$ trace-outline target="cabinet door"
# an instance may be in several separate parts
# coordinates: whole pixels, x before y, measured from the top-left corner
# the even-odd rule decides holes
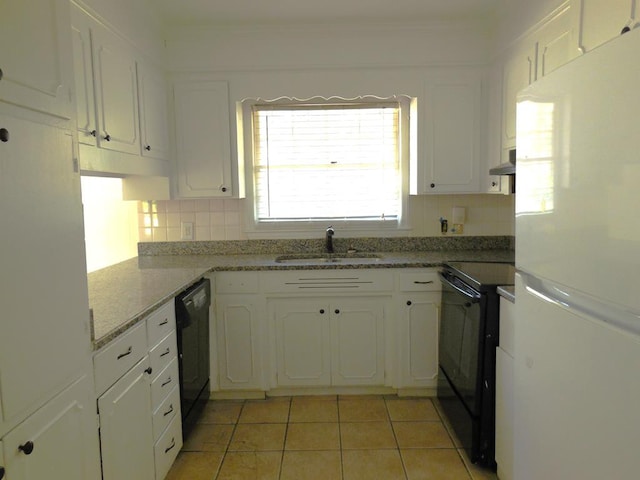
[[[79,8],[72,3],[71,17],[72,21],[72,33],[76,102],[78,137],[79,142],[87,145],[96,146],[97,142],[97,133],[95,103],[92,60],[91,30],[88,18]]]
[[[256,389],[261,387],[261,381],[260,330],[260,324],[256,308],[257,301],[254,297],[245,295],[219,296],[216,300],[217,307],[216,322],[216,328],[218,348],[212,350],[212,355],[217,355],[219,375],[219,385],[221,389]]]
[[[332,384],[336,386],[375,385],[383,385],[385,380],[384,327],[384,301],[375,298],[351,299],[344,298],[333,302],[330,307],[331,311]]]
[[[633,26],[636,19],[635,13],[636,5],[636,0],[621,0],[617,1],[605,0],[582,0],[581,5],[580,46],[583,52],[588,52],[600,45],[618,36],[625,26]]]
[[[501,348],[496,348],[496,385],[495,426],[496,430],[495,441],[495,455],[498,466],[498,475],[501,480],[511,480],[514,478],[513,471],[513,419],[514,359],[510,356]]]
[[[0,239],[2,257],[3,285],[0,291],[3,318],[0,322],[0,381],[4,422],[23,418],[53,396],[79,376],[91,355],[88,296],[87,292],[82,211],[78,173],[74,172],[72,140],[70,132],[0,115],[0,127],[8,130],[8,142],[0,142],[0,218],[4,226]]]
[[[429,79],[425,84],[425,105],[424,109],[425,127],[424,153],[422,173],[418,165],[418,193],[478,192],[480,188],[479,172],[481,131],[481,81],[473,74],[458,73],[449,77]]]
[[[203,83],[177,83],[174,88],[175,114],[176,124],[177,172],[178,196],[183,197],[212,197],[229,196],[233,194],[231,186],[231,170],[228,87],[226,82],[207,82]]]
[[[140,127],[142,155],[154,158],[167,159],[169,155],[169,143],[167,122],[168,118],[167,99],[167,84],[163,73],[150,65],[137,63],[138,92],[140,104]]]
[[[14,480],[37,480],[46,478],[72,480],[96,479],[100,477],[99,445],[92,384],[88,377],[84,377],[56,397],[4,437],[4,466],[7,472],[7,478]]]
[[[559,67],[565,64],[580,54],[574,28],[576,23],[575,16],[579,13],[568,3],[565,8],[544,25],[537,33],[537,66],[536,79],[540,79]]]
[[[435,387],[437,382],[438,364],[439,293],[417,293],[401,297],[399,308],[402,321],[400,329],[400,340],[399,349],[400,355],[401,387]]]
[[[145,371],[149,366],[149,358],[145,357],[104,394],[98,400],[103,479],[108,480],[124,479],[151,480],[155,478],[154,461],[154,445],[149,374]]]
[[[502,117],[503,133],[502,147],[503,149],[503,162],[508,162],[508,149],[515,148],[516,142],[516,100],[518,92],[532,83],[535,79],[537,64],[537,44],[522,47],[512,53],[512,55],[505,61],[503,69],[503,113]]]
[[[330,331],[329,306],[325,303],[315,300],[305,299],[279,300],[275,306],[275,318],[277,369],[277,382],[279,386],[328,386],[331,382]]]
[[[73,83],[71,44],[69,29],[69,2],[64,0],[0,0],[0,45],[4,45],[0,52],[0,68],[3,74],[0,84],[0,101],[22,106],[66,119],[72,118],[73,101],[71,88]]]
[[[99,130],[98,135],[98,145],[102,148],[127,153],[140,155],[137,87],[136,76],[136,61],[128,44],[105,29],[96,25],[92,32],[94,77]]]

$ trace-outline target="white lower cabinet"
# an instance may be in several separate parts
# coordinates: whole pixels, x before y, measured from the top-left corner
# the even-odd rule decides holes
[[[384,301],[378,298],[349,298],[325,299],[296,298],[275,300],[273,304],[273,315],[276,337],[277,386],[336,386],[383,385],[385,380],[384,309]]]
[[[397,347],[399,368],[398,386],[402,388],[436,388],[438,369],[438,345],[441,286],[435,268],[408,272],[400,272],[399,277],[399,293],[395,300],[398,323],[398,343]]]
[[[216,304],[215,329],[217,341],[216,348],[211,348],[212,354],[216,356],[218,365],[218,385],[221,390],[253,390],[262,388],[261,324],[258,306],[261,300],[257,295],[241,294],[239,295],[221,295],[216,298]]]
[[[90,376],[83,376],[7,434],[0,443],[0,479],[5,471],[9,480],[35,480],[47,478],[72,480],[100,479],[98,438],[96,434],[97,423],[93,403],[95,398]]]
[[[104,480],[128,478],[142,480],[155,478],[152,416],[150,390],[150,360],[146,356],[98,399],[103,476]]]
[[[500,343],[496,350],[496,390],[495,413],[495,457],[497,465],[497,473],[500,480],[511,480],[515,477],[513,473],[514,457],[513,443],[514,435],[514,352],[514,332],[515,322],[514,315],[515,305],[504,298],[500,298]]]
[[[119,479],[154,480],[163,480],[182,445],[179,380],[174,303],[170,301],[150,315],[143,321],[96,353],[94,357],[94,366],[99,417],[103,480]]]

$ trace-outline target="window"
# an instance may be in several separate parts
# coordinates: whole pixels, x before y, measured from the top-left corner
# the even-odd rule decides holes
[[[334,99],[327,101],[253,103],[251,107],[253,154],[253,175],[254,219],[257,224],[267,224],[324,221],[370,224],[377,222],[398,225],[402,217],[404,207],[403,168],[407,139],[408,102],[398,99],[360,98],[352,101]]]

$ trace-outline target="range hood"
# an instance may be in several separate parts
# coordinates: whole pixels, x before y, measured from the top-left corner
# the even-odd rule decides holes
[[[516,150],[512,148],[509,152],[509,161],[501,164],[497,166],[490,169],[489,173],[492,175],[515,175],[516,171]]]

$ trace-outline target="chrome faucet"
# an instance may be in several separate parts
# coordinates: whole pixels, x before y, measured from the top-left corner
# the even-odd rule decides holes
[[[326,252],[329,253],[334,253],[333,240],[333,236],[335,233],[334,227],[330,226],[326,229],[325,242]]]

